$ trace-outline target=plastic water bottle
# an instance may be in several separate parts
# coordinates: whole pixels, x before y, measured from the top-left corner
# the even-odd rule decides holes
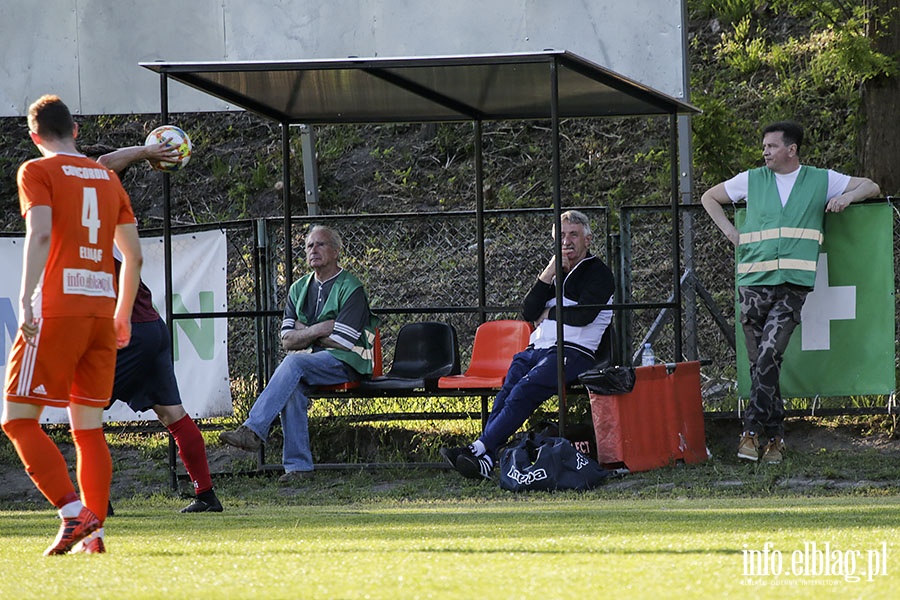
[[[654,353],[650,343],[645,343],[643,348],[642,357],[642,366],[653,366],[656,362]]]

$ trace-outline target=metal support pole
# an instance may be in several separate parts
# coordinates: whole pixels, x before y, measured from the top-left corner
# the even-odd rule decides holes
[[[483,123],[478,119],[474,124],[475,142],[475,166],[476,218],[476,240],[478,256],[477,268],[478,304],[478,311],[479,323],[484,323],[486,319],[486,279],[485,254],[484,207],[483,178]]]
[[[170,352],[174,362],[175,339],[172,296],[173,292],[172,267],[171,216],[170,174],[163,171],[163,208],[164,214],[163,227],[164,249],[164,275],[165,289],[164,302],[167,319],[167,326],[172,344],[170,344]],[[174,438],[169,431],[167,454],[169,471],[170,487],[177,491],[176,446]],[[160,89],[161,107],[160,116],[162,124],[166,124],[169,120],[167,74],[160,73]]]
[[[679,236],[680,199],[679,188],[679,167],[677,159],[678,145],[678,138],[677,115],[673,113],[670,119],[670,164],[671,186],[672,220],[672,256],[673,300],[675,306],[673,310],[674,319],[673,323],[674,341],[674,362],[681,362],[683,355],[682,344],[681,285],[680,251]]]
[[[555,58],[550,64],[550,92],[552,163],[552,192],[554,212],[554,227],[556,234],[554,238],[554,250],[556,275],[555,288],[556,295],[557,357],[558,427],[560,437],[565,435],[567,410],[565,369],[565,363],[563,351],[564,343],[563,311],[563,290],[564,274],[562,270],[561,201],[560,172],[560,153],[558,64]]]
[[[688,116],[678,116],[679,142],[679,165],[681,205],[692,204],[692,180],[690,120]],[[686,348],[685,355],[688,360],[698,360],[699,356],[698,343],[698,323],[697,296],[694,284],[695,279],[691,277],[686,281],[686,285],[682,288],[683,298]],[[693,230],[694,216],[692,211],[684,211],[681,223],[685,262],[684,266],[685,272],[694,273],[694,241]]]
[[[691,204],[693,187],[691,119],[689,115],[677,116],[678,126],[678,152],[681,204],[686,205]],[[686,356],[690,361],[699,359],[698,340],[698,320],[695,278],[690,277],[684,290],[685,321],[687,328],[685,337],[687,343]],[[690,70],[688,46],[688,21],[686,2],[682,2],[682,74],[683,96],[686,102],[690,102]],[[694,247],[693,224],[694,217],[692,211],[685,211],[682,223],[685,268],[687,272],[694,273]],[[679,361],[679,355],[674,359]]]
[[[283,210],[284,256],[285,297],[287,297],[293,276],[293,258],[291,216],[291,193],[290,160],[290,132],[288,122],[282,122],[282,158],[283,180]]]
[[[256,220],[255,239],[256,251],[254,265],[256,271],[255,302],[257,311],[269,310],[270,304],[270,278],[271,274],[269,266],[269,241],[266,220],[262,218]],[[258,381],[260,386],[267,381],[274,368],[272,357],[270,320],[266,317],[257,317],[257,340],[258,350],[257,371]]]
[[[307,210],[307,214],[311,216],[319,215],[318,180],[318,169],[317,169],[315,133],[312,126],[302,124],[299,126],[301,137],[301,145],[303,174],[306,198]]]

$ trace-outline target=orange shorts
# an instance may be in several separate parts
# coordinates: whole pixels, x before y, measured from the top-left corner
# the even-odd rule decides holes
[[[111,395],[116,365],[116,338],[113,318],[83,317],[51,317],[42,319],[39,332],[33,340],[34,346],[27,344],[19,329],[13,344],[6,370],[5,396],[9,401],[65,408],[71,403],[89,406],[105,407]]]

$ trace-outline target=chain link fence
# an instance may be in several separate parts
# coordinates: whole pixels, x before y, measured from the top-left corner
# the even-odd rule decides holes
[[[302,251],[304,236],[312,225],[323,224],[333,227],[342,237],[341,265],[364,281],[372,308],[381,318],[381,332],[385,366],[392,360],[394,344],[399,329],[407,322],[433,320],[449,322],[457,329],[463,364],[467,362],[477,326],[484,320],[520,318],[521,300],[553,253],[551,231],[552,211],[548,209],[484,211],[484,303],[480,302],[479,265],[476,213],[471,211],[390,215],[297,217],[292,222],[294,261],[294,280],[308,272]],[[607,210],[601,207],[579,208],[588,215],[600,244],[595,244],[594,252],[608,261],[602,241],[606,238]],[[286,284],[281,263],[273,260],[274,267],[269,307],[283,307]],[[267,221],[272,257],[284,256],[284,234],[282,221]]]
[[[291,220],[293,263],[292,281],[307,272],[303,251],[303,238],[313,224],[327,224],[339,232],[344,242],[341,265],[364,281],[373,310],[380,316],[385,370],[390,366],[397,332],[407,322],[435,320],[452,323],[458,331],[462,365],[465,370],[477,326],[484,320],[520,317],[521,300],[553,252],[550,208],[484,212],[484,303],[480,303],[479,271],[476,212],[472,211],[344,216],[295,217]],[[731,414],[738,408],[734,338],[734,249],[698,205],[682,206],[678,234],[682,356],[676,356],[674,312],[671,308],[675,286],[671,206],[622,207],[618,233],[611,232],[609,214],[605,207],[580,207],[590,217],[594,234],[592,250],[611,266],[619,279],[620,303],[636,306],[617,310],[620,361],[638,360],[643,341],[652,341],[658,361],[702,360],[704,410]],[[243,419],[263,383],[282,359],[279,330],[287,282],[284,271],[284,220],[262,219],[221,224],[228,237],[229,258],[228,291],[229,355],[236,418]],[[859,407],[860,399],[836,400],[835,407]],[[884,405],[885,399],[875,398],[874,405]],[[895,226],[895,252],[900,242]]]
[[[678,233],[681,291],[682,329],[682,356],[675,356],[675,330],[670,312],[657,309],[639,309],[624,311],[626,347],[638,361],[642,342],[651,341],[658,360],[669,362],[698,359],[703,360],[702,379],[704,407],[707,412],[733,413],[739,409],[735,344],[735,305],[734,248],[699,205],[681,206],[681,221]],[[621,208],[621,285],[626,303],[671,302],[674,289],[672,266],[672,216],[670,206],[643,206]],[[890,406],[891,396],[822,398],[786,398],[786,410],[813,414],[869,412]],[[894,255],[900,245],[897,228],[898,212],[894,210]],[[895,294],[895,315],[900,310]],[[895,282],[899,280],[895,261]]]

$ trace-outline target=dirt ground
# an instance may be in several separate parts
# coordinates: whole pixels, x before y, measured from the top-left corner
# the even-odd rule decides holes
[[[141,450],[134,446],[117,446],[111,447],[114,469],[111,494],[112,501],[137,495],[191,493],[191,483],[185,480],[179,480],[177,493],[170,486],[168,465],[166,459],[147,458]],[[46,501],[33,484],[18,461],[4,460],[0,462],[0,502],[33,504],[38,508],[47,507]],[[241,468],[239,461],[246,463],[249,454],[233,448],[209,446],[207,450],[211,471],[214,477],[216,473],[228,473]],[[75,451],[72,443],[61,443],[60,447],[70,467],[70,475],[75,482]],[[178,473],[185,473],[180,461],[176,458]]]
[[[855,453],[873,450],[892,462],[900,459],[900,436],[889,431],[890,420],[874,427],[863,419],[844,423],[813,419],[790,419],[787,424],[787,440],[789,452],[804,453],[832,452]],[[186,493],[190,492],[190,483],[180,479],[178,493],[171,490],[166,459],[147,458],[137,446],[115,444],[112,449],[114,472],[111,497],[113,502],[138,495]],[[0,502],[46,508],[46,502],[30,481],[18,461],[0,460]],[[731,452],[737,441],[740,431],[740,424],[734,419],[707,419],[706,424],[706,438],[715,460],[732,461]],[[210,444],[207,450],[212,474],[228,473],[247,468],[248,454],[237,449]],[[823,473],[819,476],[806,474],[801,478],[790,478],[789,486],[801,488],[810,481],[827,482],[834,488],[854,487],[858,481],[837,479],[835,473]],[[70,467],[74,481],[75,450],[70,443],[63,443],[61,447]],[[622,484],[629,488],[641,482],[638,477]],[[899,482],[888,482],[892,486],[900,486]],[[178,472],[184,472],[179,460]]]

